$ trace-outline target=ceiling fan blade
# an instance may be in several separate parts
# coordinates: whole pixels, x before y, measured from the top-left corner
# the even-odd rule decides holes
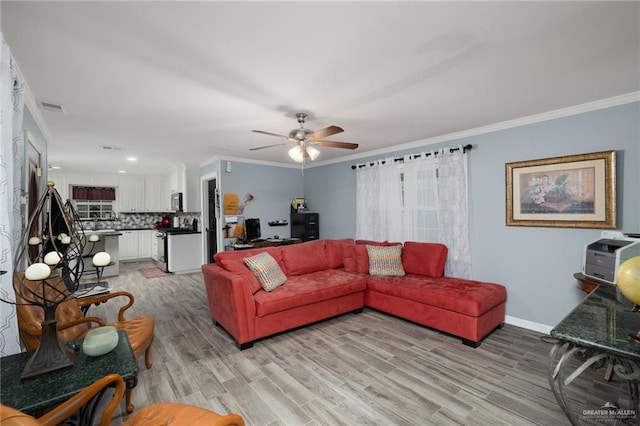
[[[275,144],[271,145],[258,147],[254,148],[249,148],[250,151],[252,151],[264,149],[278,146],[287,145],[290,143],[278,143],[280,144]]]
[[[313,142],[322,146],[350,149],[354,149],[358,148],[359,145],[355,143],[342,142],[336,141],[317,140]]]
[[[327,127],[314,132],[310,136],[310,138],[318,140],[319,139],[343,132],[344,130],[337,126],[332,126],[334,125]]]
[[[288,139],[288,136],[277,134],[269,132],[258,130],[252,130],[252,132],[259,133],[272,136]]]

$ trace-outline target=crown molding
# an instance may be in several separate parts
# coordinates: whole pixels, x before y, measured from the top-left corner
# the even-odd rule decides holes
[[[434,137],[374,150],[342,157],[335,159],[318,162],[308,166],[308,168],[316,167],[350,161],[356,161],[365,158],[392,153],[399,151],[418,148],[426,146],[489,133],[522,126],[533,124],[613,107],[636,102],[640,102],[640,91],[635,91],[627,94],[595,101],[515,119]]]
[[[299,169],[301,166],[297,164],[291,164],[260,160],[251,159],[239,157],[216,155],[204,161],[199,164],[200,168],[202,168],[220,161],[233,161],[252,164],[276,167]],[[305,169],[310,167],[309,163],[305,163]]]

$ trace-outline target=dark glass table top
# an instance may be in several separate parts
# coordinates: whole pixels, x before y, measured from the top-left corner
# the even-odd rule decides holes
[[[632,312],[634,305],[619,292],[615,285],[603,285],[599,286],[591,293],[551,331],[550,335],[560,340],[574,343],[581,346],[594,348],[609,353],[632,358],[640,358],[640,344],[632,342],[629,338],[629,333],[640,331],[640,312]]]
[[[114,373],[120,374],[125,381],[136,378],[138,371],[135,357],[125,330],[118,330],[119,342],[115,349],[101,356],[91,357],[83,353],[82,349],[76,352],[74,367],[62,369],[24,380],[19,379],[25,365],[32,355],[33,351],[24,352],[0,358],[1,374],[0,403],[14,408],[26,413],[33,413],[60,404],[83,389],[106,375]]]

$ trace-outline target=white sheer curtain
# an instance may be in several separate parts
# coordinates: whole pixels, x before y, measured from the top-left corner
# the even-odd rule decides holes
[[[466,157],[461,148],[453,153],[448,149],[441,150],[436,153],[422,153],[418,159],[405,156],[402,166],[391,159],[386,159],[384,165],[379,164],[372,167],[358,168],[356,180],[357,186],[356,211],[357,215],[356,238],[376,240],[438,242],[448,246],[448,257],[444,272],[448,276],[471,278],[471,262],[468,224],[467,179]]]
[[[461,146],[458,151],[451,152],[447,149],[440,151],[437,159],[438,169],[439,241],[447,246],[449,250],[445,271],[445,275],[466,278],[471,278],[471,255],[469,238],[467,176],[466,156]]]
[[[6,300],[14,300],[14,294],[12,286],[13,268],[13,247],[17,247],[20,236],[21,226],[20,203],[20,188],[21,182],[20,175],[24,149],[23,126],[24,90],[24,84],[20,78],[8,47],[1,36],[2,41],[0,51],[0,135],[1,139],[0,158],[0,269],[8,272],[0,276],[0,295]],[[14,306],[0,301],[0,355],[4,356],[20,352],[20,348],[16,314]]]
[[[402,190],[399,164],[394,162],[391,157],[374,165],[357,169],[356,176],[357,193],[356,200],[356,238],[380,241],[386,240],[393,241],[401,241],[403,237]]]

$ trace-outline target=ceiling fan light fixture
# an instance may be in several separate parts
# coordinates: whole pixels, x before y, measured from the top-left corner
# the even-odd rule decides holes
[[[307,146],[306,148],[306,152],[312,161],[316,159],[319,156],[320,152],[320,151],[315,148],[311,146]]]
[[[297,162],[302,162],[304,158],[304,153],[303,149],[300,145],[296,145],[288,151],[288,154],[290,158]]]

